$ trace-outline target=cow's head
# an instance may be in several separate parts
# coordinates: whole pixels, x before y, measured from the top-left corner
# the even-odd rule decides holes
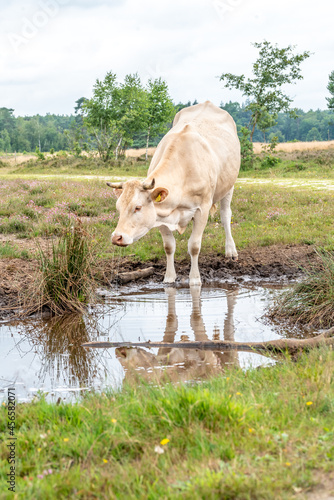
[[[114,188],[114,192],[118,198],[116,207],[120,214],[119,220],[116,228],[112,235],[112,243],[119,246],[126,246],[138,240],[142,237],[155,225],[156,219],[156,212],[154,202],[159,203],[163,201],[168,195],[168,190],[164,188],[155,188],[155,179],[147,181],[130,180],[124,183],[115,184],[107,183],[108,186]]]

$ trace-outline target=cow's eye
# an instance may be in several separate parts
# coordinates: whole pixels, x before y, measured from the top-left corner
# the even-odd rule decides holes
[[[142,208],[141,206],[136,206],[135,208],[135,212],[139,212]]]

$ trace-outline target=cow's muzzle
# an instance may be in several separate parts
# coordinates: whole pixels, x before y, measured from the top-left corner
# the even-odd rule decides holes
[[[128,246],[129,242],[124,238],[122,234],[118,233],[113,233],[111,238],[112,244],[123,247]]]

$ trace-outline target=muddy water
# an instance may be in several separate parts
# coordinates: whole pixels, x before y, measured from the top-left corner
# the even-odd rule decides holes
[[[247,352],[202,352],[195,350],[162,348],[149,350],[140,348],[84,349],[82,343],[95,340],[106,341],[155,341],[176,342],[181,339],[200,340],[216,339],[242,341],[262,341],[291,336],[291,332],[280,329],[260,319],[275,293],[275,286],[232,286],[193,288],[162,288],[160,284],[154,288],[123,288],[110,292],[103,292],[105,304],[84,316],[74,316],[0,325],[0,398],[6,395],[6,388],[15,386],[18,401],[28,401],[39,392],[44,392],[49,400],[72,399],[84,391],[93,389],[101,391],[110,386],[117,388],[121,387],[123,380],[136,378],[139,373],[148,380],[160,380],[165,377],[175,381],[184,381],[202,379],[226,370],[232,365],[238,365],[243,368],[269,364],[275,361],[258,354]]]

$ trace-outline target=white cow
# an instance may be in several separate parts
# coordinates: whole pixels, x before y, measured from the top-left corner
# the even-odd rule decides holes
[[[222,224],[225,230],[226,238],[225,255],[230,258],[237,259],[237,252],[231,233],[231,210],[230,206],[233,193],[233,187],[237,178],[240,166],[240,146],[234,121],[228,113],[208,102],[185,108],[177,113],[171,129],[160,142],[152,159],[145,181],[132,180],[119,184],[107,184],[116,189],[115,193],[119,197],[116,206],[120,214],[118,225],[112,235],[112,243],[119,246],[126,246],[141,238],[153,227],[158,227],[161,233],[167,258],[167,266],[164,282],[173,283],[176,278],[174,263],[175,241],[172,231],[183,233],[189,221],[193,219],[193,229],[188,244],[188,250],[191,257],[191,267],[189,279],[190,285],[201,285],[201,280],[198,265],[198,259],[203,234],[211,208],[219,201]]]

